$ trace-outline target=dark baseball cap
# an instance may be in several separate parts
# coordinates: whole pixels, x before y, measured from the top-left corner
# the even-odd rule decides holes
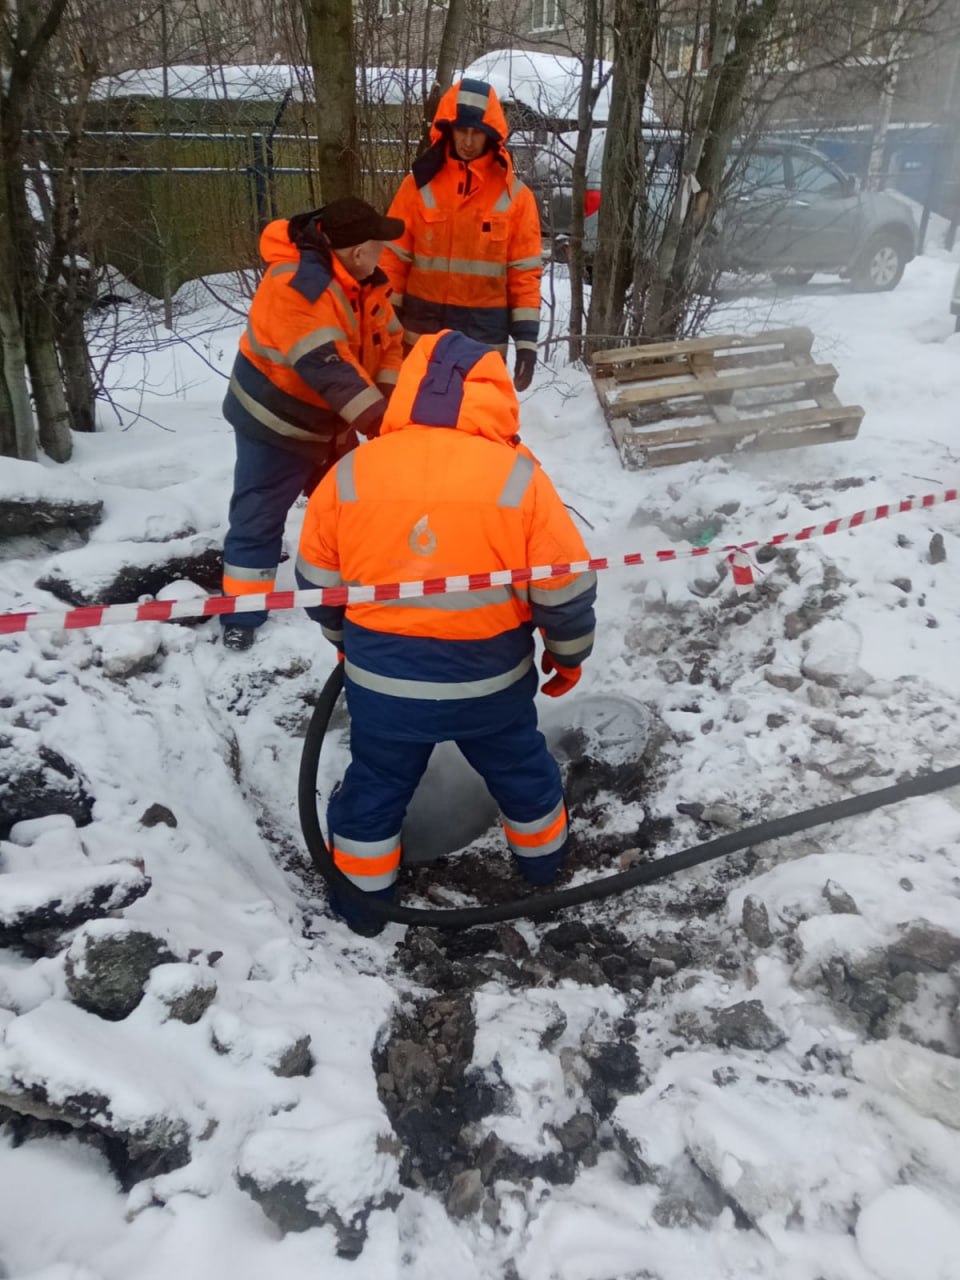
[[[387,242],[395,241],[403,235],[405,228],[403,220],[382,215],[371,205],[359,198],[348,196],[334,201],[316,212],[316,220],[333,249],[344,249],[371,240]]]

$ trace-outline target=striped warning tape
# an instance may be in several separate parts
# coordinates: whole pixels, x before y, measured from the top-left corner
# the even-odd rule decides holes
[[[623,566],[640,566],[722,554],[730,564],[737,591],[747,591],[754,585],[757,568],[751,554],[752,550],[831,535],[901,514],[958,500],[958,489],[949,490],[879,506],[788,533],[730,544],[667,549],[544,566],[536,566],[373,586],[346,586],[295,591],[281,591],[237,597],[224,596],[83,607],[57,612],[27,612],[0,614],[0,635],[40,630],[77,630],[122,623],[175,620],[263,610],[272,611],[328,605],[337,606],[424,597],[477,590]]]

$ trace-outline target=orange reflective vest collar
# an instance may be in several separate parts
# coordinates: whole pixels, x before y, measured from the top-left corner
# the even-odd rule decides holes
[[[440,102],[432,129],[433,146],[414,166],[391,205],[390,215],[404,219],[406,233],[383,253],[383,267],[390,281],[409,343],[421,334],[454,328],[479,341],[505,349],[509,337],[521,348],[535,349],[538,335],[543,243],[534,195],[514,174],[511,156],[501,145],[509,130],[494,90],[482,82],[465,80],[451,88]],[[455,126],[483,128],[491,138],[491,148],[476,161],[464,162],[449,155],[450,130]]]
[[[224,406],[224,415],[240,433],[329,463],[353,441],[353,430],[375,434],[385,408],[384,389],[395,385],[402,357],[402,332],[389,300],[389,285],[379,270],[363,285],[354,279],[324,244],[303,252],[290,242],[285,219],[269,224],[261,238],[261,251],[268,265],[252,303]]]

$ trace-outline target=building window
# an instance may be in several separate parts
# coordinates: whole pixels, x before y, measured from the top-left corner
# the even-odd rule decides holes
[[[705,33],[696,26],[681,26],[669,28],[666,32],[663,49],[663,70],[668,77],[675,77],[705,73],[709,64],[709,53],[705,39]]]
[[[556,30],[562,26],[558,0],[531,0],[531,14],[530,31],[551,31]]]
[[[378,13],[381,18],[392,18],[400,16],[404,13],[405,7],[405,0],[378,0]]]

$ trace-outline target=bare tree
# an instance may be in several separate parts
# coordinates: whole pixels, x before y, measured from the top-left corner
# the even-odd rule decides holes
[[[324,202],[359,192],[360,181],[357,142],[356,73],[352,0],[302,0],[307,29],[310,58],[316,89],[317,166],[321,195]]]
[[[604,195],[600,211],[589,329],[596,342],[620,333],[660,337],[691,333],[702,323],[711,306],[711,278],[716,276],[717,215],[753,141],[779,122],[799,118],[844,121],[854,112],[875,123],[870,179],[883,183],[884,136],[891,117],[892,94],[916,62],[917,75],[929,74],[938,47],[957,39],[960,17],[956,0],[896,0],[888,6],[815,0],[693,0],[651,0],[646,10],[646,45],[642,51],[628,41],[629,23],[641,6],[620,4],[615,21],[614,100],[604,159]],[[667,129],[652,124],[641,143],[627,133],[640,112],[638,85],[653,84]],[[626,94],[635,98],[623,115]],[[656,140],[669,134],[667,147]]]
[[[2,366],[0,380],[0,455],[32,460],[36,457],[35,431],[26,370],[26,350],[17,297],[13,283],[16,277],[15,260],[12,255],[13,243],[3,230],[10,225],[5,182],[0,187],[0,342],[2,346]]]
[[[452,84],[459,60],[463,55],[468,23],[468,0],[448,0],[437,60],[436,77],[425,102],[423,131],[420,150],[425,150],[430,144],[430,128],[442,95]]]
[[[40,447],[55,461],[67,461],[72,451],[68,412],[60,376],[55,337],[55,318],[44,282],[25,178],[23,141],[42,79],[48,70],[48,51],[63,20],[68,0],[47,0],[44,5],[16,5],[0,0],[0,153],[3,189],[0,228],[0,261],[7,279],[2,294],[5,401],[11,412],[2,434],[4,450],[19,456],[31,456],[31,436],[23,422],[23,366],[19,364],[20,339],[34,401]]]
[[[599,31],[599,0],[584,0],[584,38],[581,80],[578,102],[577,139],[572,169],[571,214],[571,243],[575,247],[570,256],[571,288],[570,328],[571,336],[570,357],[576,360],[580,354],[579,336],[583,333],[584,308],[584,259],[582,251],[584,228],[584,211],[586,191],[586,172],[594,109],[600,88],[599,82],[595,85],[595,62],[597,58]]]
[[[596,250],[588,324],[588,334],[607,336],[623,332],[626,299],[639,249],[645,203],[643,120],[658,18],[659,0],[618,0],[614,23],[614,66],[609,116],[604,148],[603,167],[607,179],[599,212]]]
[[[675,199],[660,246],[643,313],[642,332],[659,337],[679,332],[698,264],[698,250],[718,202],[722,180],[757,50],[777,16],[780,0],[765,0],[745,4],[743,0],[710,0],[709,31],[716,52],[699,99],[693,133],[682,154],[680,191]],[[697,199],[689,199],[691,184],[695,184]]]

